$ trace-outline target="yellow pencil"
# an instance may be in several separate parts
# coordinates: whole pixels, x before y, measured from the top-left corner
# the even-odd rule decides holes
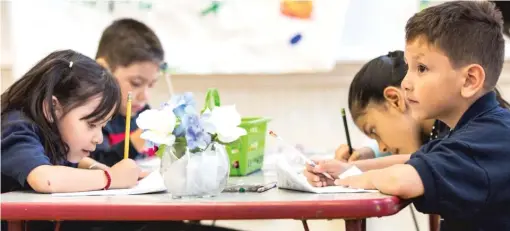
[[[128,92],[127,102],[126,109],[126,121],[125,136],[124,155],[124,159],[130,158],[129,157],[129,150],[130,136],[130,132],[131,114],[131,110],[132,96],[132,92]]]

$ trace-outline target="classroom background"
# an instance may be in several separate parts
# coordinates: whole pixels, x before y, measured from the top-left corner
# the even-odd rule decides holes
[[[112,20],[123,17],[130,17],[143,21],[153,28],[160,38],[167,54],[167,60],[172,72],[171,80],[176,92],[192,91],[198,99],[203,99],[207,88],[214,87],[219,89],[223,104],[235,104],[242,116],[267,116],[271,118],[270,127],[288,140],[301,145],[308,152],[332,154],[337,146],[346,142],[339,108],[347,107],[347,92],[352,77],[363,64],[373,58],[393,50],[404,48],[404,27],[407,19],[423,7],[440,1],[352,0],[304,0],[311,4],[293,13],[291,7],[283,10],[280,0],[235,0],[213,1],[207,0],[125,1],[95,1],[36,0],[30,1],[0,1],[1,13],[1,47],[0,60],[2,92],[38,60],[53,50],[70,48],[93,57],[101,32]],[[302,230],[301,222],[290,220],[266,221],[217,221],[222,225],[247,230]],[[376,231],[397,230],[394,225],[399,224],[398,230],[415,230],[410,211],[407,207],[398,214],[390,217],[369,219],[367,229]],[[505,99],[510,99],[510,52],[506,52],[507,59],[498,85]],[[151,105],[157,105],[169,99],[169,90],[163,79],[151,91]],[[343,220],[327,221],[310,221],[310,228],[314,230],[341,230]],[[368,139],[349,121],[352,142],[355,147],[363,144]],[[417,218],[421,230],[428,230],[428,216],[419,213]],[[266,154],[276,152],[279,147],[268,139]]]

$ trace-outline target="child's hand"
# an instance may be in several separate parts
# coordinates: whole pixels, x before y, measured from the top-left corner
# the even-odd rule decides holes
[[[338,179],[334,181],[335,185],[339,185],[353,188],[358,189],[368,189],[366,190],[372,189],[376,189],[373,183],[372,184],[372,180],[370,172],[367,172],[360,175],[353,176],[347,177],[343,179]]]
[[[375,155],[370,147],[363,147],[359,149],[354,150],[352,154],[349,154],[349,149],[348,145],[344,144],[343,144],[335,150],[335,159],[336,159],[343,162],[350,162],[358,160],[371,159],[375,158]]]
[[[334,185],[334,181],[325,177],[322,173],[326,172],[332,176],[332,177],[336,178],[342,173],[350,167],[350,164],[345,163],[335,159],[330,160],[326,160],[314,161],[317,165],[313,167],[307,164],[304,171],[304,175],[312,186],[321,187],[330,185]]]
[[[142,129],[137,129],[137,130],[130,134],[130,139],[133,146],[137,151],[138,153],[142,153],[144,151],[145,147],[145,140],[141,138],[140,137],[142,133]]]
[[[139,177],[139,181],[140,180],[148,176],[151,172],[145,171],[140,171]]]
[[[110,168],[109,172],[111,177],[111,184],[110,188],[129,188],[133,187],[137,184],[138,180],[141,175],[141,169],[137,165],[134,160],[130,159],[124,159]]]

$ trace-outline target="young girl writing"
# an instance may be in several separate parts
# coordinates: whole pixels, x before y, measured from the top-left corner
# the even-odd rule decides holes
[[[87,157],[104,140],[101,129],[118,109],[120,102],[120,91],[115,79],[92,59],[70,50],[53,52],[38,63],[6,91],[1,97],[2,136],[1,141],[2,192],[26,189],[32,189],[41,193],[86,191],[113,188],[129,188],[136,184],[141,171],[132,160],[127,159],[110,168],[98,163]]]
[[[39,193],[72,192],[117,188],[129,188],[135,186],[143,174],[132,159],[123,159],[110,168],[93,160],[88,157],[103,140],[102,129],[120,107],[121,95],[117,81],[103,68],[93,60],[83,55],[70,50],[66,50],[52,53],[38,63],[6,91],[1,97],[1,116],[2,122],[1,155],[2,193],[11,191],[31,189]],[[228,230],[218,227],[206,227],[180,222],[83,222],[69,221],[62,224],[59,230],[110,230],[114,229],[127,230],[159,230],[165,229],[191,230],[199,228],[210,230]],[[54,225],[52,222],[28,222],[29,230],[52,230]],[[2,221],[2,229],[8,230],[6,224]]]

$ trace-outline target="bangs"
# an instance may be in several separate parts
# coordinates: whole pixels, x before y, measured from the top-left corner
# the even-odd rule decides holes
[[[120,91],[119,87],[113,78],[106,78],[102,87],[93,89],[89,89],[87,92],[90,98],[96,96],[101,98],[100,102],[93,112],[82,118],[83,119],[88,120],[95,123],[107,120],[118,112],[120,108],[121,100]]]
[[[120,107],[120,97],[114,95],[112,91],[107,91],[102,94],[98,95],[101,99],[100,103],[99,104],[95,109],[95,110],[86,116],[80,119],[82,119],[87,120],[93,122],[91,123],[96,123],[108,120],[114,115],[117,114],[118,111]]]

